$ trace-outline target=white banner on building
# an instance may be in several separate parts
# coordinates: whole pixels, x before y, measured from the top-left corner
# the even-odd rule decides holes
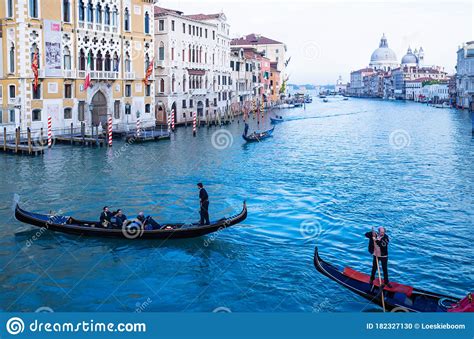
[[[45,75],[48,76],[57,77],[62,75],[61,66],[62,53],[61,52],[61,22],[58,21],[44,20],[45,56]]]

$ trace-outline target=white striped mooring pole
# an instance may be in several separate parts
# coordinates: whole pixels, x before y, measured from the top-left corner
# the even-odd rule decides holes
[[[197,120],[197,114],[195,111],[193,114],[193,136],[196,136],[196,132]]]
[[[136,134],[139,138],[141,131],[141,123],[139,118],[137,118],[136,125],[137,130]]]
[[[109,147],[112,147],[113,140],[112,133],[113,129],[112,124],[113,121],[111,116],[109,116],[108,121],[108,143]]]
[[[47,124],[48,132],[47,136],[48,138],[48,148],[51,148],[52,146],[52,117],[50,116],[48,116],[48,120]]]

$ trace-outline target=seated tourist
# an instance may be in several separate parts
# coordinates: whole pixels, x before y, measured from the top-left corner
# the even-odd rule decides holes
[[[104,206],[103,209],[103,210],[100,216],[100,224],[104,227],[109,227],[109,226],[111,223],[111,218],[113,217],[113,213],[109,210],[108,206]]]
[[[115,219],[115,223],[117,227],[121,228],[126,220],[128,219],[121,209],[119,209],[114,213]]]

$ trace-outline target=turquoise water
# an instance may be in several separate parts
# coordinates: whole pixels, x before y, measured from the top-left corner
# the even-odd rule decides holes
[[[376,308],[316,272],[311,261],[315,245],[320,246],[321,256],[331,262],[369,271],[371,263],[363,234],[373,226],[385,225],[391,239],[389,268],[392,280],[459,297],[473,289],[472,250],[474,215],[474,142],[471,132],[471,118],[467,112],[434,108],[419,104],[352,99],[348,101],[332,98],[328,104],[317,99],[305,109],[282,110],[277,112],[290,120],[276,126],[273,138],[257,144],[245,144],[241,137],[243,122],[222,128],[200,129],[196,138],[192,137],[191,128],[179,128],[171,141],[130,145],[115,140],[113,150],[58,145],[41,157],[32,158],[0,154],[1,189],[0,266],[0,309],[6,311],[35,311],[42,306],[58,311],[193,311],[272,312],[291,311],[318,312],[375,310]],[[92,239],[46,232],[13,220],[11,207],[16,193],[26,209],[41,212],[51,211],[97,219],[103,204],[122,209],[130,217],[142,210],[162,221],[198,221],[197,181],[204,181],[210,195],[211,219],[238,212],[244,199],[248,201],[249,215],[245,222],[211,236],[196,239],[163,242]]]

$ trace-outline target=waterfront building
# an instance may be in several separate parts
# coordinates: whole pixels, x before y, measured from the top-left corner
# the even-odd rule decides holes
[[[387,39],[384,33],[379,43],[379,47],[372,53],[369,65],[369,67],[375,70],[378,70],[386,72],[391,70],[399,66],[395,52],[389,48]]]
[[[335,92],[338,94],[344,94],[346,92],[347,86],[347,85],[343,83],[342,76],[339,76],[339,77],[336,82],[335,88]]]
[[[230,106],[232,86],[230,60],[231,56],[230,49],[229,26],[226,17],[223,13],[208,14],[185,15],[180,11],[162,8],[157,6],[155,10],[155,47],[157,56],[155,78],[157,86],[156,97],[156,115],[159,122],[164,123],[169,115],[174,111],[176,124],[192,122],[194,111],[200,119],[213,119],[224,116]]]
[[[447,74],[441,67],[437,66],[427,66],[423,67],[413,66],[402,66],[392,71],[392,74],[394,86],[394,95],[396,99],[407,99],[406,94],[406,82],[414,80],[423,78],[427,78],[431,80],[439,81],[443,81],[443,82],[447,80]]]
[[[91,0],[65,1],[47,0],[13,1],[7,0],[0,3],[0,16],[2,20],[0,30],[0,124],[11,132],[17,127],[24,129],[30,127],[33,131],[47,127],[48,116],[52,116],[53,129],[69,128],[72,122],[76,127],[83,121],[87,128],[104,125],[108,117],[112,117],[114,125],[122,126],[128,123],[134,123],[139,116],[143,125],[154,124],[154,82],[151,74],[148,85],[144,84],[145,74],[154,55],[153,44],[153,0]]]
[[[258,87],[257,64],[256,59],[250,57],[245,52],[243,48],[231,48],[231,52],[230,65],[232,72],[231,76],[232,88],[231,103],[234,105],[238,104],[239,110],[244,105],[248,105],[256,96]]]
[[[365,95],[363,96],[383,98],[384,93],[384,78],[387,73],[379,70],[370,74],[365,77],[363,94]]]
[[[470,110],[474,110],[474,41],[468,42],[458,49],[457,53],[456,78],[456,106],[463,108],[469,108]]]
[[[355,96],[365,96],[365,90],[368,86],[368,81],[367,77],[372,74],[374,73],[374,69],[370,68],[365,68],[355,71],[351,72],[350,89],[350,95]]]
[[[251,34],[238,38],[233,39],[231,42],[232,47],[247,48],[255,48],[257,52],[261,53],[272,62],[276,63],[276,69],[280,72],[280,76],[282,79],[286,79],[286,67],[289,61],[290,60],[286,60],[286,56],[287,46],[283,43],[267,37],[257,34]]]
[[[281,87],[281,73],[278,69],[278,66],[276,62],[271,62],[270,65],[270,73],[269,86],[270,94],[269,92],[270,98],[270,102],[275,103],[279,101],[281,97],[280,93]]]

